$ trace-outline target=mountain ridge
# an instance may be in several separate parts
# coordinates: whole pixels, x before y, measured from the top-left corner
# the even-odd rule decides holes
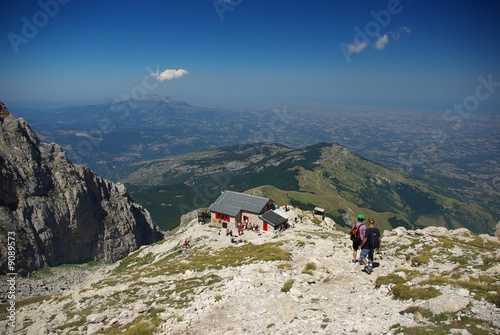
[[[414,180],[395,171],[351,153],[348,149],[341,145],[323,142],[300,149],[295,149],[280,145],[265,143],[233,146],[165,158],[136,164],[134,168],[123,173],[119,179],[124,182],[138,200],[146,206],[153,205],[152,198],[157,199],[164,204],[163,208],[149,208],[156,218],[158,211],[168,212],[167,216],[176,217],[195,208],[207,206],[225,189],[254,192],[308,209],[319,206],[327,209],[327,214],[341,225],[348,226],[357,211],[366,212],[383,222],[383,228],[389,229],[402,225],[408,228],[420,228],[432,225],[445,226],[451,229],[465,227],[475,232],[492,233],[497,221],[488,213],[472,204],[466,204],[435,192],[419,180]],[[264,185],[271,185],[280,191],[273,190],[268,194],[266,190],[254,191]],[[156,220],[161,223],[164,217]]]
[[[331,107],[317,108],[293,106],[271,106],[226,108],[182,107],[171,98],[145,96],[138,99],[110,99],[105,103],[82,106],[67,106],[62,109],[18,109],[15,114],[25,117],[44,141],[57,143],[62,146],[70,159],[75,163],[87,165],[94,171],[108,178],[118,169],[138,162],[196,151],[246,143],[273,142],[299,149],[319,142],[338,143],[363,157],[392,168],[414,179],[419,179],[437,192],[467,203],[474,203],[497,218],[500,214],[498,175],[494,158],[499,156],[499,134],[495,127],[498,116],[475,113],[457,129],[450,126],[450,121],[443,118],[440,112],[429,113],[405,111]]]

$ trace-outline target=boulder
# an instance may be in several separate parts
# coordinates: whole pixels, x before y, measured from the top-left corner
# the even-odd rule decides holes
[[[428,300],[424,305],[425,308],[429,310],[435,315],[447,313],[455,313],[465,308],[470,302],[468,298],[457,294],[442,294],[442,295]]]
[[[327,228],[328,229],[335,230],[336,228],[336,222],[330,218],[326,216],[322,222],[323,226]]]

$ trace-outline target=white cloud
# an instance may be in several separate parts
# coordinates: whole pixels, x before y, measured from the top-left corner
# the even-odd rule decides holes
[[[182,77],[190,73],[186,70],[182,69],[167,69],[162,72],[156,71],[155,73],[151,73],[151,76],[162,82],[166,80],[170,80]]]
[[[361,41],[357,40],[347,46],[347,50],[352,54],[353,53],[359,53],[365,49],[368,45],[369,44],[365,41]]]
[[[348,62],[350,63],[350,55],[354,53],[358,54],[365,50],[369,45],[377,50],[381,50],[385,49],[391,40],[395,42],[399,41],[400,37],[409,35],[411,32],[410,28],[406,26],[401,26],[395,31],[390,31],[381,36],[377,36],[376,40],[374,41],[370,39],[365,40],[361,39],[356,39],[348,45],[344,42],[340,44],[341,49]]]
[[[389,38],[387,34],[386,34],[382,36],[379,36],[374,46],[377,50],[381,50],[385,48],[389,42]]]

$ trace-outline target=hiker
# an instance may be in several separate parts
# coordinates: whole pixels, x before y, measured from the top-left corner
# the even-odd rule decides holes
[[[190,247],[189,242],[188,238],[187,240],[186,238],[184,241],[184,248],[187,249]]]
[[[373,267],[374,253],[375,249],[380,252],[380,241],[381,243],[380,231],[375,227],[375,223],[373,219],[368,219],[369,228],[365,232],[365,236],[363,239],[359,248],[361,249],[360,260],[365,266],[364,271],[368,274],[372,273]]]
[[[352,255],[352,263],[356,263],[358,260],[357,256],[357,252],[362,241],[364,237],[364,233],[366,228],[363,222],[365,218],[362,214],[359,214],[357,218],[358,221],[351,226],[350,231],[350,238],[352,241],[353,254]]]

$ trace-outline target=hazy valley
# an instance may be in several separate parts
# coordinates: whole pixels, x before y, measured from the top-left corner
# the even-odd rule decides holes
[[[176,226],[179,216],[197,207],[204,207],[214,200],[221,188],[232,187],[240,191],[267,184],[286,191],[299,191],[297,176],[300,171],[292,170],[301,164],[313,164],[314,160],[273,166],[273,160],[267,161],[268,155],[299,152],[307,146],[322,142],[339,143],[354,153],[392,169],[401,176],[424,185],[426,190],[467,204],[475,209],[455,210],[454,218],[415,222],[421,215],[407,213],[405,217],[382,215],[383,220],[391,219],[399,224],[437,224],[452,227],[457,226],[456,219],[468,221],[473,231],[493,232],[494,218],[500,214],[498,157],[500,138],[497,130],[498,116],[475,114],[466,119],[434,113],[356,110],[331,110],[296,108],[221,109],[196,107],[172,99],[148,96],[141,100],[106,102],[98,105],[71,107],[48,110],[21,109],[14,115],[25,117],[44,140],[60,143],[73,162],[85,164],[110,179],[125,181],[133,197],[149,209],[156,220],[163,228]],[[369,184],[338,190],[339,196],[349,198],[357,205],[348,208],[366,208],[378,212],[402,210],[395,205],[378,207],[368,201],[388,185]],[[313,174],[318,183],[334,184],[338,182],[324,170],[322,174]],[[329,199],[336,202],[331,214],[339,220],[346,210],[337,199]],[[371,188],[363,202],[353,200],[355,192],[367,192],[366,187]],[[264,150],[272,150],[263,153],[259,143],[277,143]],[[176,161],[184,168],[177,170],[168,168]],[[166,168],[149,169],[146,174],[144,167],[162,165]],[[264,171],[256,174],[259,164]],[[378,167],[368,173],[376,175]],[[478,211],[489,214],[475,216]],[[307,205],[312,199],[302,199]],[[245,144],[256,145],[244,149]],[[364,161],[355,164],[369,164]]]

